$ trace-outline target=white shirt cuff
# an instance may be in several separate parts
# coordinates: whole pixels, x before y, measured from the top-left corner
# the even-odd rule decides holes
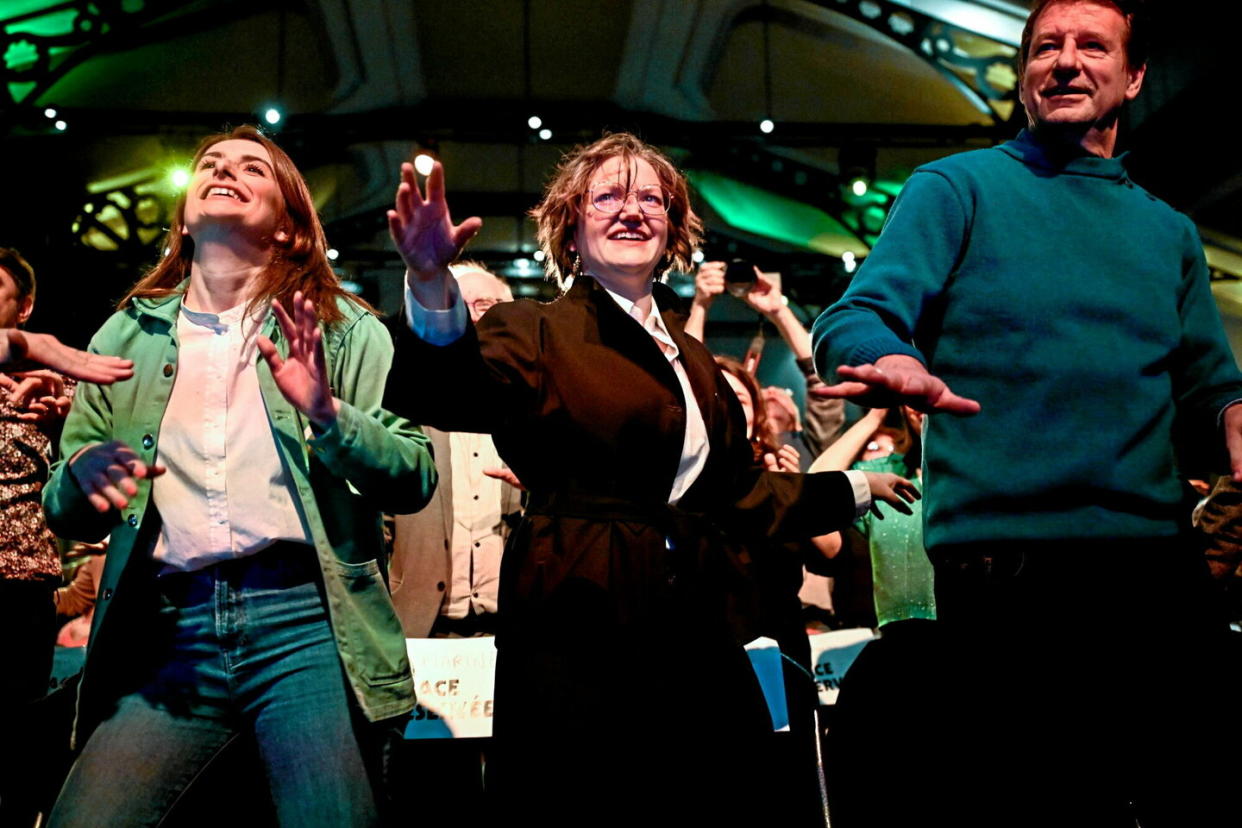
[[[437,346],[447,346],[461,337],[467,329],[469,317],[467,309],[454,280],[450,288],[453,298],[453,304],[447,309],[427,309],[420,304],[407,284],[405,288],[405,303],[406,321],[411,331],[421,339],[429,344]]]
[[[865,472],[858,470],[849,470],[844,472],[849,480],[853,489],[855,501],[855,519],[863,517],[870,508],[872,501],[869,484]]]

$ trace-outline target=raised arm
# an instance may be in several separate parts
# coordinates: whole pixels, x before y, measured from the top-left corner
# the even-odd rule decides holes
[[[705,324],[710,307],[725,288],[725,275],[726,263],[718,261],[701,263],[695,278],[695,293],[684,328],[685,333],[701,342],[705,342]]]
[[[457,286],[447,266],[458,257],[468,242],[481,229],[482,221],[477,217],[468,218],[458,225],[453,224],[446,199],[444,169],[437,160],[427,178],[425,198],[418,185],[413,166],[408,163],[401,164],[401,180],[396,193],[394,208],[387,213],[389,230],[398,251],[406,266],[406,286],[413,298],[423,308],[430,311],[448,310],[458,303]]]

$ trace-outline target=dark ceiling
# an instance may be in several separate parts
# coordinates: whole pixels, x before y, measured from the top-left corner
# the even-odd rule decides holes
[[[839,256],[846,250],[866,251],[890,196],[915,166],[945,154],[1004,141],[1022,124],[1012,96],[1014,47],[1024,5],[997,0],[704,0],[693,2],[562,0],[196,0],[6,0],[0,4],[7,90],[0,98],[8,183],[0,241],[26,249],[41,274],[42,297],[35,322],[80,342],[155,255],[175,190],[168,177],[201,136],[231,123],[254,122],[273,104],[285,114],[273,132],[307,174],[344,275],[380,304],[392,305],[398,282],[382,219],[401,162],[424,150],[444,160],[455,213],[482,215],[486,227],[470,252],[534,286],[537,269],[514,270],[535,248],[524,217],[560,152],[607,129],[632,129],[669,150],[690,173],[709,223],[708,256],[748,256],[785,272],[790,293],[812,312],[849,280]],[[1242,162],[1222,124],[1240,15],[1234,3],[1153,3],[1157,35],[1144,94],[1129,113],[1124,138],[1136,179],[1199,221],[1224,263],[1242,235]],[[748,222],[709,188],[764,197],[770,216]],[[854,203],[841,187],[859,170],[877,184],[865,203]],[[552,133],[546,141],[526,123],[534,113]],[[758,131],[764,116],[776,122],[771,135]]]

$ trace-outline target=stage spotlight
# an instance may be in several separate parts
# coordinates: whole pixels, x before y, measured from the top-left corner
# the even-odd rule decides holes
[[[855,178],[851,183],[851,190],[855,196],[862,197],[868,192],[868,182],[863,178]]]
[[[280,122],[283,116],[280,110],[275,107],[268,107],[263,114],[264,120],[270,125],[274,126]]]
[[[544,128],[539,131],[539,137],[543,140],[549,140],[552,136],[552,132],[549,128]]]
[[[49,107],[44,110],[44,114],[46,118],[51,119],[55,119],[58,113],[56,109]]]
[[[759,123],[759,128],[762,133],[767,134],[772,133],[774,129],[774,122],[770,119],[764,119]]]
[[[537,130],[542,126],[542,121],[540,117],[536,115],[533,115],[529,117],[527,122],[530,129]]]
[[[424,176],[430,175],[436,160],[431,156],[425,153],[420,153],[415,158],[413,163],[417,173]]]
[[[187,170],[180,168],[176,168],[170,172],[170,180],[173,187],[178,190],[182,190],[188,185],[190,178],[190,174]]]
[[[54,124],[55,129],[64,132],[67,128],[67,122],[63,120],[57,120]]]
[[[542,249],[536,250],[533,254],[533,258],[538,262],[542,262],[546,259],[546,255]]]
[[[695,250],[692,254],[691,258],[693,262],[697,264],[703,262],[705,258],[705,254],[700,250]]]
[[[326,252],[327,258],[332,261],[336,261],[339,256],[339,251],[333,248],[329,248]]]
[[[851,251],[845,251],[841,257],[845,271],[848,273],[854,272],[857,266],[855,254]]]

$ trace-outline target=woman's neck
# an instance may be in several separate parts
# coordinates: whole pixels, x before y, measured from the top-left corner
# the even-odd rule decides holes
[[[255,282],[272,260],[270,248],[241,243],[234,237],[226,240],[196,239],[189,284],[184,302],[189,309],[203,312],[218,313],[233,308],[250,298]]]

